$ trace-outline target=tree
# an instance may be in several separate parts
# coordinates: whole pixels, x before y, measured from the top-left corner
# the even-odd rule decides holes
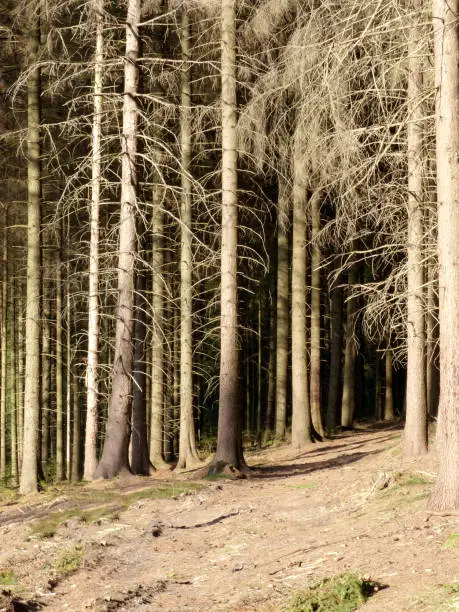
[[[288,235],[286,225],[287,220],[280,213],[278,218],[277,239],[277,290],[276,313],[276,414],[275,437],[282,440],[285,436],[287,408],[287,385],[288,363],[288,294],[289,290],[288,259],[289,255],[288,248]]]
[[[109,478],[129,470],[129,460],[128,453],[130,434],[130,424],[132,393],[134,302],[134,263],[136,251],[136,229],[135,224],[137,175],[136,171],[137,141],[137,99],[139,40],[140,0],[129,0],[127,8],[126,29],[126,48],[124,64],[124,87],[123,110],[121,203],[119,234],[118,283],[118,299],[116,313],[116,330],[113,378],[105,440],[101,460],[96,470],[95,477]]]
[[[240,470],[243,465],[241,438],[242,432],[240,408],[237,297],[238,180],[237,116],[236,85],[236,0],[221,0],[221,107],[222,129],[222,171],[221,270],[220,365],[219,414],[216,455],[214,462],[217,467],[229,464]]]
[[[103,22],[104,0],[93,0],[93,8],[95,24],[95,33],[96,41],[94,59],[94,110],[92,130],[92,146],[90,230],[89,279],[88,306],[88,350],[86,379],[87,395],[84,463],[83,478],[88,481],[93,478],[97,467],[98,395],[98,377],[99,341],[100,326],[99,321],[99,219],[101,188],[101,152],[102,118],[103,71],[104,53]]]
[[[40,67],[37,60],[40,46],[40,20],[36,5],[30,3],[28,7],[29,14],[28,35],[28,56],[29,70],[27,103],[28,107],[27,150],[28,172],[27,270],[25,350],[25,377],[24,410],[23,453],[20,482],[20,492],[23,494],[36,492],[38,488],[38,440],[40,397],[40,232],[41,206],[40,121]]]
[[[457,383],[459,376],[459,220],[457,153],[459,147],[458,138],[457,94],[458,90],[458,33],[457,28],[458,0],[433,0],[433,11],[436,99],[435,121],[436,125],[437,197],[438,209],[438,238],[439,278],[440,364],[440,400],[437,439],[440,455],[440,466],[437,481],[430,502],[432,509],[443,511],[459,510],[459,388]]]

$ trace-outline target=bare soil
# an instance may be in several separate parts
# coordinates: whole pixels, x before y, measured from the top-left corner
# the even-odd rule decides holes
[[[0,586],[0,610],[104,611],[279,611],[285,608],[293,593],[324,577],[351,571],[379,582],[383,587],[361,608],[366,611],[459,610],[459,594],[450,585],[459,584],[459,516],[429,514],[427,504],[437,467],[435,451],[420,460],[402,463],[400,452],[401,429],[396,425],[382,426],[341,433],[335,440],[316,444],[305,452],[295,452],[285,445],[246,455],[253,472],[249,479],[202,481],[200,490],[183,492],[165,499],[140,499],[128,507],[114,504],[115,516],[103,517],[93,523],[72,518],[60,526],[53,537],[41,538],[31,532],[39,519],[52,511],[64,513],[75,506],[94,507],[90,495],[106,488],[121,494],[170,482],[173,487],[194,474],[159,473],[155,478],[137,478],[124,482],[100,482],[0,503],[0,577],[11,571],[16,584]],[[56,560],[66,551],[81,551],[81,567],[66,574],[58,573]]]

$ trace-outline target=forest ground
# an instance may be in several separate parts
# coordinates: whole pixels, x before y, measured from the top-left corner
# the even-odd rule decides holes
[[[60,612],[129,610],[206,611],[283,611],[293,593],[324,577],[352,571],[385,585],[361,608],[367,611],[459,610],[459,517],[430,514],[426,507],[437,465],[435,450],[421,460],[403,463],[400,452],[401,432],[399,425],[367,425],[297,453],[286,445],[246,454],[254,475],[246,480],[182,481],[194,474],[171,475],[170,471],[148,478],[51,488],[41,495],[22,498],[3,495],[0,505],[0,584],[0,610],[39,609]]]

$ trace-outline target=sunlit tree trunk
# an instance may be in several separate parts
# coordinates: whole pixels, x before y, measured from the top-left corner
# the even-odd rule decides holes
[[[71,450],[72,438],[72,368],[71,341],[71,306],[70,293],[69,270],[67,265],[67,277],[65,285],[66,289],[66,310],[65,308],[66,330],[66,394],[65,417],[65,476],[68,481],[71,477],[71,466],[72,454]]]
[[[86,380],[87,390],[87,397],[83,478],[90,481],[94,476],[97,465],[98,399],[98,370],[100,325],[99,320],[99,300],[98,296],[99,282],[99,219],[101,188],[101,152],[102,118],[103,71],[104,53],[103,22],[104,0],[93,0],[96,44],[94,59],[94,81],[93,88],[94,102],[93,106],[92,147],[90,232],[88,314],[88,350]]]
[[[457,28],[458,0],[433,0],[435,69],[437,90],[436,109],[436,149],[437,171],[439,283],[440,356],[440,399],[437,439],[440,456],[439,474],[430,502],[432,508],[440,511],[459,510],[459,307],[459,217],[457,153],[459,148],[457,103],[458,81],[458,32]]]
[[[269,310],[269,334],[268,357],[267,380],[267,390],[266,413],[264,439],[265,443],[272,438],[274,430],[275,406],[275,392],[276,388],[275,371],[275,367],[276,349],[275,345],[276,323],[276,312],[273,301],[270,299]]]
[[[183,469],[191,466],[199,460],[196,449],[193,409],[192,317],[192,286],[193,268],[192,239],[192,186],[190,173],[191,169],[191,119],[190,44],[190,26],[187,12],[185,8],[182,13],[180,37],[182,50],[181,93],[180,123],[181,131],[181,223],[180,227],[181,237],[180,266],[180,311],[181,315],[180,330],[180,428],[178,468]]]
[[[28,50],[28,58],[30,69],[28,84],[28,121],[27,144],[28,171],[27,242],[27,282],[25,346],[25,379],[23,435],[23,453],[20,483],[20,492],[24,494],[36,492],[38,487],[37,477],[39,412],[40,406],[40,231],[41,177],[40,154],[40,68],[35,63],[38,57],[40,42],[40,25],[39,16],[34,13],[35,8],[30,7]]]
[[[79,385],[78,374],[76,366],[74,365],[71,370],[72,382],[72,435],[71,458],[71,464],[70,479],[74,482],[79,480],[80,476],[80,467],[81,461],[80,450],[81,438],[80,415],[80,404]]]
[[[40,431],[41,447],[40,460],[41,458],[41,468],[46,478],[48,474],[49,446],[50,395],[51,373],[51,328],[50,324],[51,312],[50,289],[51,279],[49,278],[50,270],[52,270],[52,261],[50,256],[49,237],[49,233],[44,230],[43,235],[42,262],[43,266],[42,281],[42,350],[41,363],[42,367],[41,374],[41,427]]]
[[[300,448],[309,444],[312,440],[311,420],[308,387],[306,329],[306,239],[307,225],[305,209],[306,197],[306,188],[304,182],[304,169],[296,151],[294,157],[293,215],[292,271],[292,310],[291,314],[292,320],[292,444],[294,448]]]
[[[222,214],[221,253],[221,322],[219,416],[215,465],[230,464],[239,469],[244,461],[242,455],[239,374],[238,323],[237,312],[237,255],[238,223],[238,182],[237,178],[238,156],[237,142],[236,59],[236,0],[221,0],[221,96],[222,118]]]
[[[17,309],[17,317],[16,321],[17,333],[17,348],[16,371],[16,387],[17,409],[17,426],[18,468],[19,472],[22,464],[23,437],[24,427],[23,429],[24,415],[24,332],[23,327],[24,321],[23,304],[23,285],[20,281],[18,284]]]
[[[121,207],[119,237],[118,282],[118,295],[114,365],[114,371],[104,446],[101,459],[94,476],[109,478],[129,470],[129,450],[132,385],[134,305],[134,262],[136,250],[136,230],[135,223],[137,178],[136,167],[137,141],[137,101],[139,38],[140,0],[129,0],[127,8],[126,37],[126,48],[124,64],[124,80],[121,193]]]
[[[61,242],[61,229],[59,226],[57,238],[58,242],[54,252],[55,292],[55,339],[56,343],[55,352],[55,375],[56,397],[56,455],[55,459],[56,475],[56,480],[60,481],[64,479],[64,415],[63,390],[63,300],[62,277]]]
[[[404,434],[403,453],[406,458],[416,456],[427,452],[427,420],[425,366],[425,332],[423,287],[424,283],[423,256],[423,210],[422,169],[422,130],[423,110],[420,102],[422,93],[422,59],[417,25],[412,27],[408,46],[409,61],[408,76],[408,123],[407,127],[408,149],[407,155],[408,163],[408,266],[407,309],[407,356],[406,421]]]
[[[16,380],[17,372],[16,367],[17,353],[16,330],[15,308],[14,303],[16,297],[17,283],[13,282],[10,290],[9,307],[9,343],[10,347],[8,352],[9,358],[8,372],[9,386],[9,402],[10,408],[8,417],[10,438],[11,486],[18,486],[18,478],[19,474],[18,469],[17,438],[17,401],[16,397],[17,391],[17,385]]]
[[[324,432],[321,411],[321,273],[320,269],[321,261],[321,255],[320,248],[318,244],[318,236],[320,229],[320,206],[322,194],[318,191],[313,194],[310,201],[311,208],[312,228],[311,243],[312,241],[311,264],[311,315],[310,350],[311,355],[310,370],[310,396],[312,425],[321,438],[324,436]]]

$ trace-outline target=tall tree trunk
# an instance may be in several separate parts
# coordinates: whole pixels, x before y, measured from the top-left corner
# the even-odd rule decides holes
[[[72,454],[71,450],[72,438],[71,434],[72,432],[72,373],[71,338],[71,309],[70,294],[69,267],[67,264],[67,277],[65,285],[66,289],[66,307],[65,311],[66,325],[66,396],[65,419],[65,431],[66,435],[65,450],[65,471],[66,479],[70,481],[71,475],[71,464]]]
[[[405,457],[413,457],[427,452],[427,421],[425,367],[425,332],[423,287],[424,283],[423,263],[423,226],[422,153],[422,130],[423,110],[420,102],[422,93],[422,61],[418,29],[415,24],[411,29],[408,47],[409,60],[408,81],[408,124],[407,128],[408,146],[408,274],[407,303],[407,392],[406,421],[404,434],[403,453]]]
[[[150,469],[147,428],[146,363],[146,338],[147,334],[146,319],[146,306],[145,294],[146,284],[144,271],[140,270],[137,275],[135,302],[134,351],[133,384],[132,417],[131,450],[131,469],[134,474],[149,475]]]
[[[294,448],[301,448],[309,444],[312,440],[312,429],[308,388],[307,360],[306,325],[306,238],[307,226],[305,209],[306,189],[303,180],[304,168],[296,151],[294,157],[293,215],[292,273],[292,377],[292,444]]]
[[[342,288],[338,285],[339,281],[337,281],[337,286],[331,288],[331,305],[330,338],[331,347],[330,364],[330,373],[327,410],[326,425],[328,434],[333,436],[339,423],[340,409],[341,374],[343,329],[343,309]]]
[[[62,275],[61,242],[61,228],[59,227],[57,234],[58,243],[54,253],[55,283],[56,300],[55,303],[55,336],[56,344],[55,355],[56,359],[55,366],[56,406],[56,480],[60,481],[64,479],[64,433],[63,429],[64,421],[63,386],[63,314]]]
[[[8,262],[7,239],[7,206],[3,203],[1,213],[1,221],[0,225],[2,274],[1,275],[1,294],[0,327],[1,351],[0,355],[1,361],[0,390],[0,483],[5,486],[6,470],[6,434],[7,400],[7,361],[8,357],[7,342],[7,336],[8,330],[7,326],[8,312]]]
[[[215,465],[231,464],[237,468],[243,467],[241,431],[242,429],[240,407],[237,296],[238,183],[237,170],[238,166],[236,96],[236,0],[221,0],[221,95],[222,117],[222,223],[221,246],[221,322],[219,413],[217,447]]]
[[[80,414],[79,380],[76,365],[71,368],[72,382],[72,447],[70,479],[74,482],[78,481],[80,478],[80,471],[81,455],[80,451],[81,439]]]
[[[28,167],[27,280],[25,347],[25,379],[23,437],[23,453],[20,483],[20,492],[23,494],[36,492],[38,488],[38,439],[40,396],[40,230],[41,178],[40,155],[40,68],[37,64],[40,42],[40,18],[34,14],[35,7],[30,6],[31,16],[29,25],[28,58],[31,71],[28,81]]]
[[[275,370],[276,347],[275,344],[276,322],[276,311],[270,297],[269,312],[269,345],[268,349],[267,390],[267,395],[265,427],[264,438],[265,443],[272,438],[274,430],[275,408],[275,393],[276,389]]]
[[[98,397],[98,368],[100,323],[98,290],[99,282],[99,220],[101,189],[101,153],[102,119],[103,70],[104,54],[103,23],[104,0],[93,0],[93,5],[95,24],[96,45],[94,59],[94,82],[93,89],[94,101],[92,133],[92,158],[90,230],[89,279],[88,306],[88,349],[86,378],[87,392],[87,400],[83,479],[92,481],[97,467]]]
[[[354,328],[356,308],[355,298],[351,297],[352,288],[357,282],[357,264],[353,262],[348,272],[348,293],[346,309],[346,338],[344,362],[343,375],[343,384],[341,408],[341,425],[348,428],[352,428],[355,409],[356,355],[356,345],[354,335]],[[355,245],[351,248],[355,251]]]
[[[192,233],[192,186],[190,174],[191,170],[191,127],[190,34],[190,26],[187,11],[183,9],[181,19],[181,29],[180,34],[182,51],[181,92],[180,124],[181,130],[181,219],[180,229],[181,235],[180,268],[180,331],[180,430],[178,468],[183,469],[191,466],[199,461],[196,449],[193,409],[192,313],[192,278],[193,274]]]
[[[133,315],[134,303],[134,264],[136,249],[136,233],[135,220],[137,179],[136,166],[137,142],[137,101],[139,38],[140,0],[128,0],[126,30],[126,49],[124,67],[123,126],[122,145],[121,209],[119,239],[118,282],[118,294],[114,370],[105,440],[102,456],[94,476],[108,478],[129,470],[129,450],[132,385],[133,348],[132,340],[134,319]]]
[[[395,418],[393,400],[393,365],[392,352],[390,349],[385,352],[385,391],[384,414],[384,421],[392,420]]]
[[[437,318],[438,308],[438,275],[436,262],[430,260],[427,264],[427,295],[426,332],[427,370],[426,375],[427,397],[427,410],[431,417],[435,417],[438,412],[438,408],[440,392],[439,349],[439,327]],[[437,221],[432,218],[432,224]]]
[[[256,426],[256,438],[257,448],[261,447],[262,414],[263,372],[263,361],[262,357],[263,353],[262,340],[263,335],[262,326],[262,298],[261,287],[259,287],[257,310],[257,326],[258,324],[257,333],[257,403]]]
[[[51,372],[51,329],[50,322],[51,314],[50,291],[50,285],[49,270],[52,269],[52,261],[50,256],[49,237],[49,233],[44,230],[43,235],[42,262],[43,266],[42,279],[42,347],[41,395],[41,428],[40,432],[41,446],[41,468],[45,476],[48,477],[49,443],[50,396]]]
[[[288,236],[287,229],[279,218],[278,225],[277,266],[276,333],[276,419],[275,432],[276,438],[281,440],[285,438],[286,428],[287,400],[288,351],[288,292],[289,288],[288,267]]]
[[[17,305],[17,348],[16,371],[17,422],[18,471],[22,464],[24,426],[23,428],[24,418],[24,333],[23,326],[24,322],[23,303],[23,284],[19,281],[18,296],[16,301]]]
[[[440,364],[440,398],[437,439],[440,455],[440,466],[437,481],[430,502],[432,508],[440,511],[459,510],[459,326],[459,218],[457,152],[459,148],[457,103],[458,81],[458,33],[457,28],[458,0],[433,0],[435,67],[437,92],[436,107],[436,150],[437,172],[439,278]]]
[[[310,348],[311,355],[310,372],[310,390],[311,412],[312,424],[314,429],[320,437],[324,437],[324,432],[321,411],[321,273],[320,269],[321,261],[321,255],[320,248],[318,244],[318,236],[320,229],[320,206],[322,194],[319,190],[312,195],[310,203],[311,207],[312,229],[311,244],[312,242],[311,265],[311,325]]]
[[[165,321],[164,310],[164,263],[163,214],[162,203],[158,189],[154,189],[153,198],[152,227],[152,265],[153,269],[152,290],[153,314],[152,337],[152,371],[151,376],[152,382],[151,397],[150,434],[150,462],[156,468],[165,466],[163,455],[163,421],[164,399],[164,372],[165,368],[164,349]]]
[[[16,331],[15,328],[17,323],[15,317],[16,311],[14,303],[16,296],[17,283],[13,281],[13,286],[10,291],[9,308],[9,342],[10,348],[8,352],[9,356],[8,376],[9,382],[9,402],[10,406],[9,415],[9,419],[11,470],[11,485],[15,488],[18,484],[18,478],[19,474],[18,469],[17,438],[17,383],[16,379],[17,373],[16,367],[17,353]]]

